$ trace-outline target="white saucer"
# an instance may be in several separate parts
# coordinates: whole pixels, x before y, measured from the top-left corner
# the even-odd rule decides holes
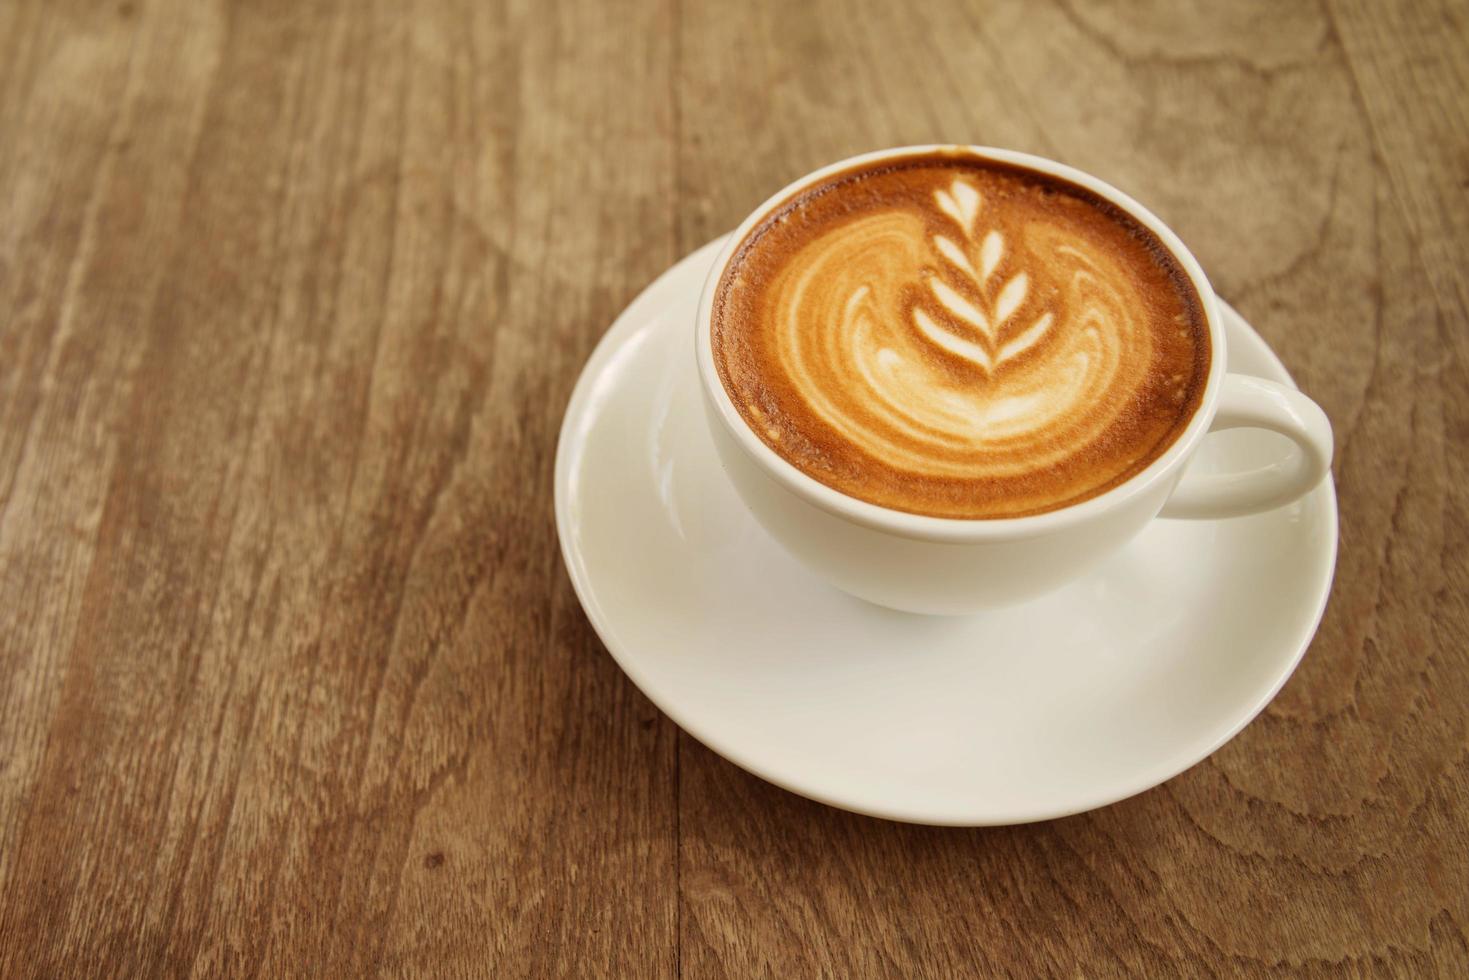
[[[614,323],[586,365],[566,411],[556,462],[554,502],[563,555],[578,597],[609,652],[646,695],[686,731],[734,763],[785,788],[838,807],[896,820],[955,825],[1007,824],[1051,818],[1102,806],[1153,787],[1206,757],[1245,726],[1276,694],[1300,659],[1323,614],[1335,562],[1338,523],[1330,480],[1297,505],[1255,517],[1221,522],[1157,521],[1108,565],[1076,584],[1023,606],[965,618],[922,617],[887,611],[839,593],[797,565],[754,522],[728,485],[707,440],[692,346],[696,302],[719,241],[683,259],[644,291]],[[1284,453],[1273,434],[1241,430],[1210,436],[1194,466],[1262,465]],[[1258,335],[1226,306],[1229,369],[1283,381],[1289,376]]]

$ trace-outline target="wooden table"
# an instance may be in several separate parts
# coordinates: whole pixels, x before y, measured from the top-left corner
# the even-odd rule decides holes
[[[1312,975],[1469,976],[1469,271],[1469,13],[1462,2],[1150,5],[894,3],[293,2],[10,0],[0,18],[0,976],[607,976]],[[1157,789],[1099,812],[1041,825],[965,832],[896,825],[828,809],[759,782],[683,735],[624,678],[588,626],[561,567],[551,513],[551,460],[561,414],[581,364],[617,312],[656,274],[801,172],[862,149],[933,140],[1009,145],[1070,161],[1135,193],[1171,223],[1336,423],[1342,546],[1331,606],[1303,665],[1264,716],[1212,758]]]

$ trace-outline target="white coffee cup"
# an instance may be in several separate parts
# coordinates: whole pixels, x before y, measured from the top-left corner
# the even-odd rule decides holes
[[[874,152],[840,161],[793,182],[763,203],[730,236],[709,273],[696,316],[696,354],[709,427],[720,461],[741,498],[765,530],[801,562],[840,589],[883,606],[918,613],[957,614],[1015,602],[1047,592],[1079,576],[1123,546],[1156,517],[1215,519],[1254,514],[1290,503],[1313,489],[1328,474],[1334,445],[1328,418],[1314,402],[1293,388],[1249,376],[1225,373],[1226,341],[1217,298],[1197,261],[1172,231],[1138,202],[1102,181],[1070,167],[1028,154],[985,147],[917,146]],[[969,154],[1059,177],[1089,190],[1122,209],[1157,235],[1187,272],[1204,306],[1212,351],[1209,375],[1200,404],[1183,432],[1159,458],[1127,481],[1091,499],[1038,515],[1001,519],[951,519],[899,512],[848,496],[813,479],[773,451],[750,429],[722,383],[714,359],[710,316],[717,286],[737,246],[766,215],[802,189],[855,166],[934,151]],[[1231,474],[1187,474],[1186,466],[1210,431],[1252,426],[1280,433],[1294,442],[1297,449],[1285,463]]]

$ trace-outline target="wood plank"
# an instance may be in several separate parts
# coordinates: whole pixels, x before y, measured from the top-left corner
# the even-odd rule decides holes
[[[667,51],[656,6],[629,20],[589,3],[545,6],[149,5],[90,34],[73,21],[54,29],[34,99],[85,99],[52,126],[44,100],[28,111],[49,140],[33,168],[46,185],[16,192],[24,221],[6,254],[36,265],[7,284],[63,308],[36,310],[31,333],[5,334],[28,360],[75,373],[32,388],[18,365],[14,415],[37,415],[36,456],[15,449],[4,553],[21,630],[7,637],[7,765],[4,893],[0,893],[0,974],[454,973],[565,971],[579,961],[668,974],[674,961],[672,730],[601,654],[560,572],[550,513],[550,448],[578,364],[634,286],[672,259],[668,118],[641,108],[667,102]],[[47,171],[67,156],[73,131],[91,140],[72,173]],[[68,238],[49,224],[88,187]],[[618,89],[585,85],[587,73],[620,77]],[[49,578],[75,591],[53,598],[41,591]]]
[[[1469,122],[1469,7],[1449,0],[1421,0],[1411,3],[1381,4],[1349,0],[1332,0],[1328,8],[1356,82],[1362,111],[1370,125],[1381,164],[1389,176],[1394,194],[1391,206],[1400,210],[1413,233],[1414,246],[1435,291],[1441,311],[1459,327],[1447,336],[1460,360],[1469,357],[1469,340],[1463,327],[1469,323],[1469,273],[1464,264],[1464,243],[1469,240],[1469,178],[1465,171],[1466,136]]]

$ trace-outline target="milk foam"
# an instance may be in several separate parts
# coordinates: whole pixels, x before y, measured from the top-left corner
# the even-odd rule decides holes
[[[1156,267],[1156,249],[1117,247],[1137,229],[1095,228],[1112,220],[1088,207],[1077,222],[984,175],[949,171],[923,193],[907,193],[887,206],[870,200],[789,240],[778,260],[759,270],[759,281],[726,279],[726,287],[749,294],[728,311],[759,321],[731,327],[725,355],[753,351],[755,359],[726,356],[722,374],[738,406],[762,438],[802,469],[848,493],[901,509],[958,516],[992,516],[1045,509],[1096,491],[1159,452],[1157,424],[1137,426],[1138,415],[1161,420],[1169,441],[1196,402],[1202,378],[1197,348],[1206,342],[1196,295],[1179,289],[1177,270],[1133,269],[1139,255]],[[785,223],[798,226],[804,216],[793,211]]]

